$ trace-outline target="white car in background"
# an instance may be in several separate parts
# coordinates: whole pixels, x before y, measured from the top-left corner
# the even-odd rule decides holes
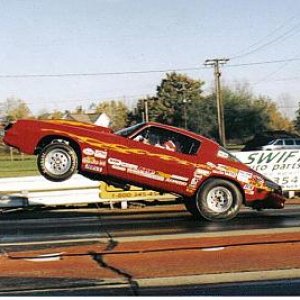
[[[276,150],[295,149],[300,149],[300,139],[298,138],[277,138],[279,139],[274,139],[270,141],[267,145],[261,146],[261,150]]]

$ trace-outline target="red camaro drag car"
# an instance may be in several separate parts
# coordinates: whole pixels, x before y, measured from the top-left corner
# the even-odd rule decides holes
[[[76,172],[91,179],[105,182],[125,188],[130,184],[163,192],[169,192],[174,193],[182,197],[187,208],[193,215],[211,220],[221,220],[234,218],[242,205],[256,209],[271,208],[282,208],[285,200],[280,186],[238,161],[235,157],[213,141],[189,131],[157,123],[142,123],[114,132],[107,128],[85,123],[63,120],[19,120],[5,127],[4,142],[8,145],[16,148],[24,153],[37,155],[37,163],[39,171],[45,178],[54,181],[62,181],[68,179]]]

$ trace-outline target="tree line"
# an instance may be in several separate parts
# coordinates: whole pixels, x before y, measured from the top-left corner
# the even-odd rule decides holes
[[[196,80],[184,74],[174,72],[166,74],[157,87],[154,96],[149,96],[139,99],[133,109],[129,109],[122,101],[102,101],[99,103],[91,103],[89,107],[85,110],[80,107],[74,108],[73,113],[85,113],[92,110],[95,114],[105,113],[110,117],[113,129],[117,129],[128,126],[145,120],[147,114],[148,121],[155,121],[187,129],[206,136],[218,140],[218,130],[216,96],[214,91],[207,93],[203,93],[204,82],[200,80]],[[295,133],[300,133],[300,107],[296,112],[296,116],[295,120],[290,120],[281,113],[276,103],[268,96],[257,96],[253,94],[247,84],[240,84],[233,87],[225,86],[222,87],[222,97],[224,105],[225,131],[226,139],[235,143],[243,143],[251,138],[256,134],[268,131],[282,130]],[[29,108],[25,102],[19,99],[11,98],[2,103],[1,112],[2,120],[8,121],[23,118],[52,119],[62,118],[65,113],[60,111],[46,112],[33,116]]]

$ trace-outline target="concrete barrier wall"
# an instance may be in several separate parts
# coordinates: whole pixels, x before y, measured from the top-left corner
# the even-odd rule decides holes
[[[84,177],[80,175],[74,175],[70,179],[63,182],[52,182],[47,180],[42,176],[15,177],[11,178],[4,178],[0,179],[0,193],[10,192],[37,191],[57,190],[86,188],[98,188],[100,184],[98,181],[93,181]]]
[[[43,205],[50,206],[93,203],[101,201],[99,197],[99,188],[100,184],[99,182],[90,180],[80,175],[75,175],[70,179],[63,182],[52,182],[47,180],[41,176],[35,176],[11,178],[6,178],[0,179],[0,208],[22,207],[27,206]]]

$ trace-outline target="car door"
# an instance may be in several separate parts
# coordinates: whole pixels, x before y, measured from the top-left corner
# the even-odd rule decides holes
[[[128,139],[128,147],[133,152],[126,157],[127,169],[127,177],[129,181],[140,183],[147,187],[183,194],[186,190],[192,178],[196,168],[197,160],[196,154],[200,147],[200,141],[181,134],[160,128],[155,126],[151,126],[143,129],[141,132],[135,134]],[[178,148],[173,150],[172,144]],[[167,138],[174,139],[168,141]]]

